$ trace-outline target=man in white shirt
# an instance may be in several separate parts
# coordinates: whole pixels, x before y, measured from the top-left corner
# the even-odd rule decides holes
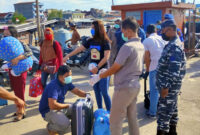
[[[158,100],[159,98],[159,93],[157,89],[156,88],[156,70],[158,63],[160,57],[164,47],[166,43],[165,42],[162,38],[162,37],[157,35],[156,25],[150,24],[147,28],[147,30],[148,38],[145,39],[143,43],[145,48],[145,57],[146,71],[146,75],[145,77],[147,78],[149,72],[150,95],[150,107],[147,113],[148,116],[152,118],[156,118]]]

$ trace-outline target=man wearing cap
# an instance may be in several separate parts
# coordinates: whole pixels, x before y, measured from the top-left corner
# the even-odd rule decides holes
[[[76,24],[72,23],[70,23],[70,29],[73,31],[72,38],[66,41],[65,43],[69,42],[70,40],[71,42],[71,46],[70,47],[74,49],[77,47],[78,43],[79,39],[80,41],[80,36],[76,28]]]
[[[162,28],[162,36],[163,40],[168,41],[169,41],[167,45],[165,46],[160,59],[158,63],[157,69],[156,82],[157,89],[159,90],[161,96],[159,100],[157,125],[158,123],[157,131],[157,135],[167,135],[168,133],[171,135],[177,135],[176,128],[176,127],[178,120],[178,111],[177,104],[178,96],[182,84],[182,80],[185,74],[186,70],[185,71],[186,61],[184,52],[180,47],[181,43],[177,36],[176,31],[177,28],[175,22],[172,20],[168,20],[164,22],[163,22],[161,26]]]
[[[180,28],[177,28],[177,33],[182,43],[183,41],[184,43],[183,33],[182,33]],[[174,20],[174,16],[171,14],[165,14],[164,17],[165,21],[168,20]]]

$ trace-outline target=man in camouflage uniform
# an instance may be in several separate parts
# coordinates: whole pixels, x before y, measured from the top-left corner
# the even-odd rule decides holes
[[[176,127],[178,120],[178,112],[177,103],[178,95],[180,91],[182,80],[185,74],[185,68],[186,62],[185,55],[183,51],[180,47],[181,43],[176,33],[176,29],[177,29],[176,25],[173,20],[168,20],[162,23],[162,37],[165,41],[169,41],[167,45],[165,47],[163,51],[157,67],[156,84],[161,96],[159,100],[158,112],[158,116],[157,125],[158,123],[157,131],[157,135],[177,135],[176,131]]]

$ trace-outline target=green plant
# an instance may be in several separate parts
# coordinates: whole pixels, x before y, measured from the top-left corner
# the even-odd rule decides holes
[[[26,20],[26,19],[23,15],[16,12],[13,14],[12,21],[13,23],[18,24],[24,23]]]
[[[58,10],[54,9],[55,10],[52,10],[50,14],[48,16],[48,20],[50,20],[56,18],[61,18],[59,19],[63,18],[63,14],[62,10]]]

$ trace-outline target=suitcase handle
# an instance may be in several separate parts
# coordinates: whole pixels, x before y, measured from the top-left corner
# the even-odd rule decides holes
[[[147,93],[147,84],[146,83],[147,79],[144,79],[144,97]]]

